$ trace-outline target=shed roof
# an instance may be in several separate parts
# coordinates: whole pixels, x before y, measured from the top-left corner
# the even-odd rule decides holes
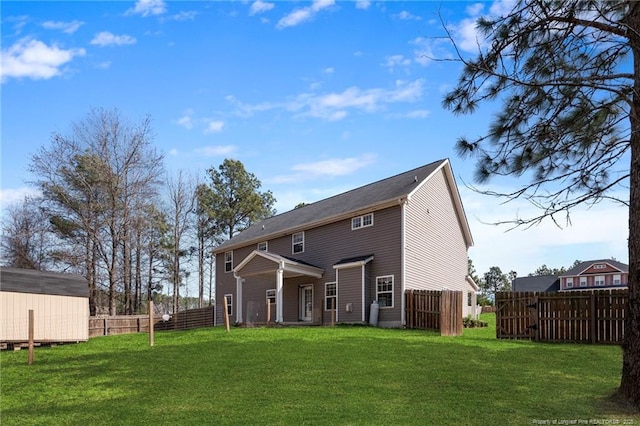
[[[314,226],[318,226],[339,220],[350,215],[362,214],[392,205],[396,205],[407,198],[441,167],[447,167],[447,179],[454,180],[448,160],[443,159],[373,183],[312,203],[266,219],[255,224],[218,246],[215,252],[219,252],[274,238]],[[464,233],[469,245],[473,244],[465,214],[458,193],[454,191],[453,195]]]
[[[4,267],[0,267],[0,291],[9,292],[29,293],[40,294],[85,297],[89,297],[88,281],[80,275],[14,268]]]

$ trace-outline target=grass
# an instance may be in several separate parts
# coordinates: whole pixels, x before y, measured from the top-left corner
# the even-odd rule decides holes
[[[154,347],[149,347],[147,334],[100,337],[81,344],[36,349],[34,365],[27,366],[27,350],[0,353],[0,421],[1,425],[24,424],[106,425],[143,424],[444,424],[534,424],[539,420],[640,425],[640,414],[616,405],[611,398],[620,379],[621,349],[614,346],[536,344],[524,341],[497,341],[493,317],[489,315],[490,328],[466,329],[463,337],[441,337],[438,333],[412,330],[390,330],[358,326],[291,328],[234,328],[227,334],[222,327],[182,332],[156,332]]]

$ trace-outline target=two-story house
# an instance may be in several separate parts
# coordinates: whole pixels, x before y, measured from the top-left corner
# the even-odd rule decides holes
[[[615,288],[626,288],[628,285],[628,265],[611,259],[605,259],[603,260],[593,260],[580,263],[563,274],[559,276],[560,286],[560,291],[593,290]]]
[[[232,321],[239,323],[265,323],[268,305],[272,320],[282,323],[326,324],[331,317],[340,323],[367,323],[372,301],[378,302],[378,325],[388,327],[400,327],[405,323],[404,294],[406,289],[457,290],[464,292],[464,315],[475,313],[477,286],[467,274],[467,252],[473,241],[449,160],[441,160],[269,218],[257,223],[220,245],[216,250],[216,323],[222,323],[225,308]]]

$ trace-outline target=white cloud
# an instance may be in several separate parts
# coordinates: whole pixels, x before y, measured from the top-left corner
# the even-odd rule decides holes
[[[394,118],[401,119],[405,118],[412,119],[423,119],[428,117],[431,113],[429,110],[419,109],[417,110],[410,111],[406,113],[399,113],[391,114],[390,113],[389,118]]]
[[[128,15],[133,15],[137,14],[144,17],[164,14],[166,11],[166,3],[162,0],[138,0],[133,8],[127,10],[126,13]]]
[[[32,188],[26,187],[20,188],[0,189],[0,205],[4,208],[14,203],[21,202],[23,201],[25,197],[35,197],[40,195],[39,191]]]
[[[220,145],[218,146],[208,146],[195,149],[194,152],[197,155],[203,157],[214,157],[230,155],[236,151],[236,147],[232,145]]]
[[[137,42],[136,38],[125,34],[121,35],[115,35],[107,31],[103,31],[95,35],[93,39],[90,42],[90,44],[95,45],[102,47],[114,45],[127,45],[134,44]]]
[[[335,71],[333,67],[328,67],[324,69],[323,72],[327,74],[331,74]]]
[[[217,133],[221,132],[223,128],[225,123],[223,121],[219,120],[210,120],[207,125],[204,131],[205,134],[216,133]]]
[[[371,1],[369,0],[356,0],[355,4],[357,9],[361,9],[365,10],[369,8],[371,4]]]
[[[179,153],[177,149],[173,148],[174,149],[169,150],[169,155],[172,156],[177,156]]]
[[[450,42],[441,38],[431,38],[419,37],[409,42],[417,47],[414,50],[415,62],[421,65],[426,66],[435,60],[442,59],[450,59],[453,57],[449,49],[450,45]]]
[[[191,110],[187,110],[183,115],[183,116],[176,120],[177,124],[190,130],[194,127],[194,122],[192,116],[193,112]]]
[[[419,20],[423,19],[420,16],[414,15],[406,11],[405,11],[400,12],[400,13],[393,15],[394,18],[402,20]]]
[[[60,30],[65,33],[71,34],[77,31],[77,30],[85,23],[81,21],[75,20],[70,22],[52,21],[46,21],[41,25],[46,29],[51,29]]]
[[[310,20],[322,10],[335,4],[335,0],[314,0],[311,6],[297,9],[279,20],[276,27],[279,29],[296,26]]]
[[[382,66],[388,68],[392,71],[397,67],[405,67],[411,65],[411,59],[407,58],[402,55],[393,55],[385,58],[386,62],[382,64]]]
[[[60,68],[78,56],[84,56],[86,52],[83,48],[75,49],[64,49],[60,48],[54,44],[50,46],[38,40],[25,38],[18,41],[7,49],[3,49],[1,53],[1,64],[2,82],[9,78],[18,78],[25,77],[33,79],[48,79],[61,74],[62,72]]]
[[[183,21],[181,22],[188,21],[193,21],[198,14],[198,12],[194,11],[182,11],[172,16],[172,20],[173,19],[177,21]]]
[[[424,82],[421,78],[412,82],[397,80],[394,88],[388,89],[377,88],[369,89],[363,89],[353,86],[343,91],[323,94],[309,93],[300,94],[290,101],[271,103],[267,102],[254,105],[245,104],[230,96],[225,98],[236,107],[235,114],[244,117],[249,117],[258,112],[280,109],[284,109],[293,113],[300,117],[311,117],[323,119],[329,121],[340,121],[349,115],[350,110],[357,110],[369,113],[377,111],[386,105],[394,103],[402,103],[415,102],[422,98],[424,87]]]
[[[267,2],[260,0],[255,0],[251,5],[249,13],[250,15],[254,15],[266,12],[274,8],[274,3]]]
[[[358,157],[336,158],[307,163],[303,163],[292,166],[293,174],[281,175],[277,176],[269,181],[273,183],[291,183],[314,179],[325,176],[332,177],[349,175],[375,162],[375,155],[371,154],[364,154]]]

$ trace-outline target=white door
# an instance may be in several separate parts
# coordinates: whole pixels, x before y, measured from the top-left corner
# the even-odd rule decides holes
[[[300,316],[301,321],[312,321],[313,297],[313,285],[305,285],[300,288],[300,305],[301,309]]]

